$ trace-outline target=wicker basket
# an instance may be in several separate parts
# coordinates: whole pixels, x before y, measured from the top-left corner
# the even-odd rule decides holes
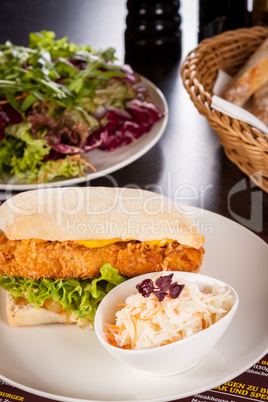
[[[228,158],[240,168],[246,175],[250,176],[257,186],[268,192],[268,136],[261,132],[257,129],[243,122],[228,116],[216,110],[211,108],[212,94],[212,89],[216,80],[218,70],[222,69],[231,75],[235,74],[248,58],[268,35],[268,27],[253,27],[251,28],[244,28],[226,32],[209,39],[203,40],[196,49],[189,53],[182,65],[181,74],[184,86],[189,94],[191,99],[200,113],[206,117],[210,125],[216,132]]]

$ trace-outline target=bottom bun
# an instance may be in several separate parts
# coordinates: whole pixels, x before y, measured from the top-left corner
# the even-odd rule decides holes
[[[74,318],[66,312],[57,313],[50,311],[43,307],[38,308],[40,309],[35,308],[24,299],[15,299],[12,295],[8,293],[7,296],[6,306],[8,322],[10,326],[26,326],[48,324],[58,323],[65,324],[71,324],[76,322],[75,318]]]

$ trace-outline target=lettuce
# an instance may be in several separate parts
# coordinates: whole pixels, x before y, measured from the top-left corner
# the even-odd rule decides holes
[[[29,122],[24,122],[17,124],[13,124],[6,127],[5,131],[7,142],[8,140],[8,135],[18,140],[21,145],[21,151],[19,154],[13,153],[10,163],[11,167],[11,173],[18,177],[19,173],[22,173],[36,170],[44,157],[49,154],[50,148],[45,140],[39,139],[34,139],[31,134],[30,130],[31,126]]]
[[[55,40],[56,34],[52,31],[48,31],[44,30],[40,32],[34,32],[30,33],[29,38],[29,48],[43,51],[46,50],[51,54],[52,59],[56,57],[71,57],[75,52],[82,51],[86,51],[90,53],[93,51],[90,46],[79,46],[71,42],[69,42],[67,37],[60,38],[62,39]]]
[[[11,124],[5,128],[5,138],[0,143],[0,177],[3,177],[3,172],[8,171],[15,176],[17,180],[29,183],[33,183],[41,181],[46,182],[50,181],[57,177],[80,177],[84,174],[88,164],[86,160],[81,157],[75,158],[67,156],[62,159],[52,160],[53,154],[47,140],[43,138],[33,138],[31,131],[31,126],[30,122],[24,121],[18,124]]]
[[[107,263],[102,266],[100,270],[100,276],[94,279],[59,279],[55,280],[46,278],[34,280],[15,276],[9,276],[3,273],[0,279],[0,286],[11,294],[15,298],[23,297],[37,309],[41,307],[46,299],[52,298],[61,303],[63,309],[76,317],[78,321],[78,325],[85,326],[85,325],[93,326],[95,314],[99,303],[110,290],[126,280],[126,278],[118,274],[118,270]]]
[[[88,165],[85,159],[81,158],[77,159],[72,159],[72,156],[66,156],[65,159],[57,160],[49,160],[46,162],[41,164],[38,170],[35,171],[32,178],[39,182],[39,181],[44,183],[49,182],[56,178],[60,178],[64,177],[68,178],[73,177],[81,177],[85,173],[85,169],[87,169]],[[27,177],[29,182],[34,180],[31,180],[31,177],[28,173]],[[20,176],[25,179],[25,173]]]
[[[47,141],[40,139],[34,139],[30,132],[30,124],[27,122],[22,122],[18,124],[11,124],[5,128],[5,138],[0,143],[0,175],[7,169],[13,174],[18,177],[20,173],[31,172],[37,170],[44,156],[48,155],[50,151],[50,147],[48,147]]]

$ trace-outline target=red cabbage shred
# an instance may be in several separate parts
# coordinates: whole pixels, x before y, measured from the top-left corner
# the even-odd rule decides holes
[[[172,282],[173,274],[168,275],[159,277],[156,281],[155,286],[151,279],[145,279],[140,283],[136,285],[137,290],[141,293],[143,297],[149,297],[151,293],[154,293],[158,300],[158,301],[162,301],[168,294],[173,299],[177,298],[181,293],[185,286],[184,284],[179,284],[176,282]]]

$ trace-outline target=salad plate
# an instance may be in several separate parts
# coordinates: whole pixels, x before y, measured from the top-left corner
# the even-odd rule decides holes
[[[140,86],[145,86],[148,90],[153,102],[164,114],[163,118],[156,122],[150,131],[144,134],[133,142],[118,148],[113,151],[104,151],[99,149],[95,149],[89,152],[85,153],[85,155],[89,160],[90,164],[93,165],[96,171],[90,171],[85,175],[81,177],[77,177],[60,180],[56,180],[48,183],[32,184],[18,184],[18,181],[16,177],[10,177],[3,183],[0,182],[0,190],[20,191],[31,190],[42,187],[71,186],[98,178],[112,173],[130,164],[148,152],[160,139],[165,131],[168,120],[168,106],[165,97],[158,87],[154,85],[151,81],[146,78],[141,76]]]
[[[252,232],[235,222],[209,211],[192,207],[186,207],[191,213],[191,217],[205,236],[205,257],[200,273],[212,277],[227,283],[236,290],[240,301],[235,317],[222,338],[196,366],[183,373],[167,377],[157,377],[145,375],[119,362],[108,353],[99,342],[93,330],[83,330],[74,325],[54,325],[12,328],[8,325],[5,310],[5,292],[0,290],[0,378],[10,384],[33,394],[64,402],[91,402],[126,401],[165,402],[190,396],[213,388],[233,379],[249,368],[267,353],[268,337],[267,308],[268,303],[267,284],[268,275],[267,271],[268,245]]]

